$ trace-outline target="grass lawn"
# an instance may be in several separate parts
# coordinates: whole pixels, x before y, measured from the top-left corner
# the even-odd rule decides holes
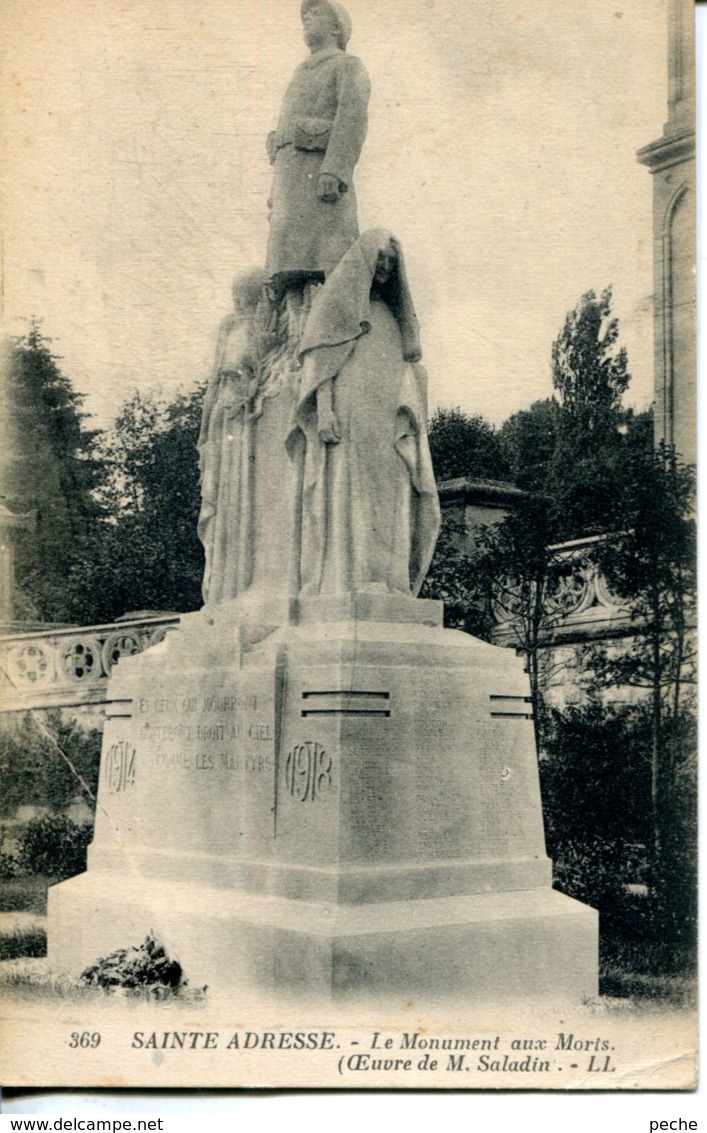
[[[51,879],[41,876],[23,876],[0,881],[0,913],[13,912],[29,912],[41,915],[46,915],[48,886],[52,883]]]
[[[617,998],[648,999],[678,1006],[691,1006],[697,1002],[697,983],[695,959],[691,949],[664,942],[625,940],[607,933],[600,936],[600,995]]]

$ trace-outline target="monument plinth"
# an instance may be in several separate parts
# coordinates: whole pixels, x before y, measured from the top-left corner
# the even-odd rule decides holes
[[[548,996],[577,999],[596,994],[596,913],[551,889],[551,865],[545,854],[528,685],[520,660],[507,651],[440,627],[437,603],[363,594],[359,602],[323,601],[322,618],[316,618],[316,601],[292,603],[291,622],[258,641],[238,640],[239,622],[226,607],[212,623],[192,614],[163,643],[141,656],[122,659],[111,681],[96,828],[87,873],[50,890],[50,962],[78,974],[91,961],[152,931],[182,965],[192,985],[239,985],[318,1001],[375,994],[488,999]]]
[[[202,499],[198,528],[205,549],[204,606],[145,654],[122,658],[110,678],[95,835],[85,873],[49,891],[49,957],[53,967],[78,974],[100,956],[155,934],[194,986],[229,986],[321,1002],[401,995],[418,1003],[551,997],[579,1000],[597,993],[597,913],[553,890],[545,847],[528,682],[521,660],[506,650],[442,627],[442,603],[417,599],[439,532],[440,513],[427,436],[426,384],[416,319],[400,243],[384,228],[359,234],[351,179],[365,135],[368,80],[362,65],[344,54],[352,26],[341,3],[304,0],[301,14],[311,57],[296,71],[267,150],[275,167],[267,277],[257,270],[235,281],[234,312],[222,321],[199,441]]]

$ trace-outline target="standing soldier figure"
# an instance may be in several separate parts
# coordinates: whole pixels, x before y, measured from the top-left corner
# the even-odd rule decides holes
[[[356,198],[352,178],[366,135],[370,82],[363,64],[345,51],[351,32],[351,20],[344,6],[334,0],[304,0],[301,6],[304,39],[311,51],[310,57],[297,68],[284,97],[277,129],[267,137],[268,154],[274,167],[266,272],[275,295],[281,295],[289,286],[312,279],[321,281],[330,273],[359,235]]]

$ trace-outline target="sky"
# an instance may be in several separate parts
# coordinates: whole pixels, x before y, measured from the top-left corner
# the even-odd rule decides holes
[[[360,228],[388,226],[402,242],[421,332],[431,405],[457,406],[499,424],[511,413],[551,394],[550,350],[568,312],[585,292],[611,286],[633,377],[626,402],[642,408],[653,400],[651,174],[636,162],[635,150],[660,136],[667,113],[665,0],[349,0],[354,32],[348,50],[363,60],[373,81],[368,135],[356,173]],[[305,55],[297,0],[27,0],[2,9],[3,195],[3,330],[19,335],[30,316],[37,317],[96,425],[107,426],[132,390],[189,388],[209,374],[219,321],[229,308],[232,277],[264,262],[270,175],[264,144],[295,66]]]

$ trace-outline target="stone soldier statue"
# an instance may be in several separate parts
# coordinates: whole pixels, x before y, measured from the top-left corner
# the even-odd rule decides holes
[[[311,279],[324,279],[333,269],[358,236],[357,206],[352,177],[366,136],[370,81],[361,61],[345,52],[351,32],[351,20],[345,8],[335,0],[303,0],[301,10],[304,38],[312,54],[299,65],[285,93],[277,129],[268,136],[267,149],[274,168],[266,272],[276,296],[292,285]]]

